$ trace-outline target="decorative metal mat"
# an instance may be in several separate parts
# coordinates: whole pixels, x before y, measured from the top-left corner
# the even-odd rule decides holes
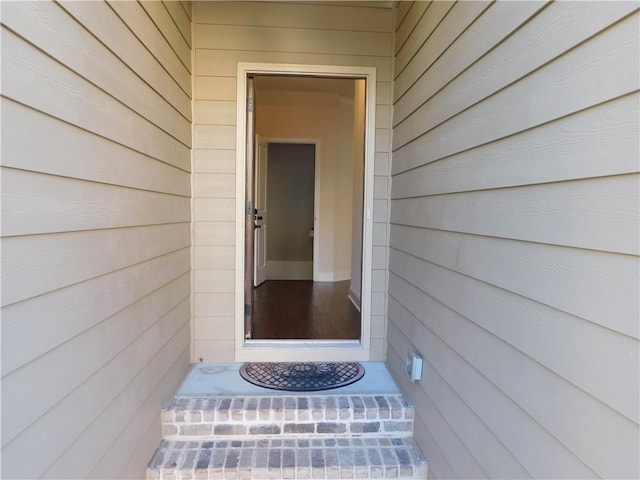
[[[247,381],[253,384],[270,389],[292,391],[317,391],[338,388],[354,383],[362,378],[365,373],[364,367],[359,363],[355,362],[302,362],[280,363],[252,362],[243,364],[240,370],[240,375]]]

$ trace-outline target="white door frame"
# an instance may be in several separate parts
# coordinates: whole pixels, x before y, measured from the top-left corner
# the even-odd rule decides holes
[[[356,67],[251,63],[238,63],[237,75],[236,174],[236,230],[235,327],[235,360],[239,362],[252,361],[303,361],[339,360],[370,361],[371,335],[371,281],[372,253],[375,128],[376,69],[371,67]],[[364,180],[362,267],[361,326],[361,340],[245,340],[244,335],[244,275],[245,181],[247,78],[248,74],[263,74],[350,78],[366,80],[365,109]]]

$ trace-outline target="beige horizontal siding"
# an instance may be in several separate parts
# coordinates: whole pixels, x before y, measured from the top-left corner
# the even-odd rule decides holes
[[[84,77],[94,80],[100,88],[111,93],[117,93],[119,100],[140,115],[153,122],[186,145],[190,145],[190,126],[188,122],[176,122],[172,116],[175,112],[175,108],[169,102],[161,101],[162,97],[147,86],[139,74],[105,48],[97,38],[87,35],[82,25],[69,20],[69,14],[53,3],[43,2],[36,8],[24,6],[14,10],[16,15],[11,15],[7,20],[7,26],[16,31],[24,31],[26,39],[35,44],[44,45],[47,53],[53,54],[60,63]],[[28,29],[29,25],[35,21],[42,22],[39,29]],[[61,22],[67,26],[63,31],[59,27]]]
[[[63,177],[86,180],[108,185],[127,187],[152,192],[160,192],[180,196],[189,196],[189,178],[188,163],[181,160],[179,165],[166,163],[78,127],[72,127],[63,121],[30,108],[26,108],[15,102],[2,97],[0,105],[4,114],[13,120],[3,125],[3,165],[7,167]],[[30,133],[31,129],[49,132],[52,137],[46,142],[34,142]],[[92,152],[91,161],[87,161],[87,150]]]
[[[378,81],[390,82],[391,78],[391,63],[389,57],[385,56],[345,55],[330,55],[322,53],[307,53],[272,51],[209,50],[196,50],[195,56],[198,69],[196,81],[202,76],[225,77],[235,77],[237,70],[237,62],[276,63],[311,64],[345,66],[358,65],[375,67]],[[195,92],[203,95],[212,94],[214,92]],[[237,100],[233,97],[233,101]]]
[[[560,190],[556,185],[542,184],[508,188],[444,194],[398,199],[394,202],[391,212],[395,217],[394,223],[413,226],[553,244],[620,253],[637,254],[639,246],[635,236],[638,225],[636,220],[640,214],[637,203],[629,202],[637,190],[638,182],[634,174],[604,177],[595,179],[567,181]],[[613,237],[609,232],[618,232]]]
[[[597,177],[628,174],[636,172],[637,132],[633,123],[640,112],[635,94],[630,94],[539,126],[478,147],[449,156],[445,161],[431,162],[397,174],[393,177],[392,196],[396,198],[457,192],[484,190],[525,185],[531,185]],[[607,163],[601,160],[607,155]]]
[[[171,36],[172,30],[175,26],[167,15],[162,15],[165,8],[161,2],[122,2],[109,0],[108,4],[126,25],[135,25],[134,32],[139,41],[144,44],[157,60],[170,74],[174,80],[182,89],[185,93],[190,94],[191,78],[190,51],[183,38],[176,36],[171,40],[166,38]],[[153,3],[159,3],[154,8]],[[153,11],[153,15],[148,14]]]
[[[545,5],[541,2],[526,2],[519,6],[513,6],[511,2],[500,2],[487,9],[486,3],[478,3],[472,8],[464,8],[459,4],[453,7],[444,18],[441,25],[433,31],[433,37],[416,52],[412,62],[399,71],[394,71],[394,98],[396,102],[393,108],[397,110],[396,118],[404,118],[407,114],[404,110],[417,108],[420,104],[414,102],[419,99],[426,100],[441,88],[443,77],[450,81],[451,76],[460,73],[489,49],[495,46],[504,36]],[[415,99],[402,98],[408,89],[414,85]]]
[[[193,18],[193,2],[189,0],[179,0],[179,2],[190,20],[194,19]],[[172,3],[171,0],[168,0],[168,3]]]
[[[493,282],[502,287],[634,337],[638,337],[636,290],[634,282],[638,280],[633,259],[623,255],[519,241],[423,228],[414,228],[391,225],[392,244],[394,248],[452,268],[457,268],[470,276]]]
[[[4,194],[3,234],[7,236],[56,232],[78,231],[86,229],[125,227],[146,224],[185,222],[184,211],[188,211],[189,201],[187,197],[135,189],[70,178],[6,168],[3,173],[3,179],[6,183]],[[38,195],[31,193],[30,188],[37,189]]]
[[[195,123],[202,125],[235,125],[236,119],[237,106],[235,101],[196,100],[194,109],[197,115],[195,118]]]
[[[182,87],[175,77],[178,73],[173,73],[157,60],[153,53],[144,43],[140,42],[136,35],[137,29],[131,30],[118,16],[114,15],[109,4],[102,2],[64,2],[59,4],[81,24],[85,26],[98,39],[128,65],[136,65],[133,69],[141,78],[164,98],[187,119],[191,120],[191,99],[190,90],[185,91]]]
[[[2,240],[3,256],[2,280],[5,285],[2,300],[3,304],[10,304],[40,295],[55,289],[72,285],[87,278],[91,278],[152,259],[157,256],[189,247],[190,239],[184,224],[173,224],[133,227],[124,229],[90,230],[79,232],[67,232],[54,235],[48,234],[6,237]],[[104,253],[98,257],[77,255],[77,251],[86,251],[92,248]],[[65,266],[64,272],[59,267],[62,262]]]
[[[8,98],[76,126],[84,128],[145,154],[172,163],[169,159],[188,155],[189,147],[180,141],[164,133],[162,129],[142,117],[123,103],[113,101],[113,97],[82,76],[66,68],[56,60],[35,49],[28,43],[17,35],[6,29],[2,33],[4,74],[3,79],[3,91]]]
[[[178,30],[184,41],[190,47],[192,46],[190,8],[190,1],[186,8],[180,1],[174,0],[163,0],[163,4],[167,10],[171,18]],[[191,54],[191,48],[189,48],[189,57]]]
[[[194,169],[195,173],[234,173],[236,160],[235,157],[235,149],[231,150],[201,150],[194,151],[195,162]]]
[[[19,302],[3,307],[3,373],[9,373],[24,364],[98,324],[103,320],[111,317],[138,299],[148,296],[185,272],[185,264],[189,259],[189,252],[184,249],[166,255],[75,284],[66,288],[35,297],[26,302]],[[57,327],[46,336],[40,334],[51,323]],[[132,282],[131,278],[148,278],[148,282],[140,283]]]
[[[633,357],[625,353],[633,343],[632,338],[600,325],[595,324],[532,299],[520,300],[504,288],[479,278],[473,278],[462,269],[454,270],[394,249],[391,255],[392,260],[403,267],[408,281],[423,291],[430,291],[432,297],[445,305],[460,304],[463,298],[469,299],[460,308],[460,313],[509,343],[537,358],[542,363],[560,371],[576,385],[600,398],[606,398],[608,403],[625,416],[637,421],[638,414],[634,404],[634,392],[638,384],[628,380],[634,371]],[[528,328],[526,337],[510,328],[509,318],[516,317]],[[590,354],[597,347],[605,353],[601,358],[596,358]]]
[[[417,409],[416,423],[425,429],[416,436],[430,466],[430,478],[636,478],[638,474],[639,307],[638,248],[640,210],[638,203],[638,6],[634,3],[459,2],[424,5],[397,6],[396,41],[390,229],[388,364]],[[413,348],[425,355],[424,380],[412,385],[403,373],[404,359]]]
[[[423,44],[426,38],[428,38],[453,6],[456,3],[452,1],[435,1],[427,5],[429,14],[426,14],[426,9],[422,11],[415,8],[405,18],[403,23],[407,23],[407,30],[411,31],[411,35],[403,35],[401,30],[397,41],[398,49],[394,57],[394,76],[396,76],[403,70]],[[411,19],[416,19],[414,23]]]
[[[155,376],[147,374],[154,371],[168,378],[181,378],[184,374],[184,365],[190,362],[190,352],[188,347],[179,353],[178,359],[169,366],[170,361],[159,352],[154,356],[145,372],[134,379],[127,388],[126,395],[122,395],[117,399],[118,405],[123,407],[130,416],[130,420],[125,429],[119,432],[117,437],[102,435],[98,436],[107,447],[106,451],[93,469],[90,478],[100,479],[111,476],[112,465],[117,462],[121,467],[115,478],[137,478],[140,470],[140,460],[147,458],[147,445],[154,444],[162,433],[158,420],[155,398],[170,398],[175,392],[175,386],[167,382],[158,382],[143,404],[138,406],[137,410],[132,409],[136,404],[130,400],[138,389],[149,389],[148,379]],[[166,344],[165,350],[174,349],[178,351],[189,337],[188,328],[184,328]],[[100,423],[95,426],[106,431],[114,425],[108,423],[108,417],[103,416]]]
[[[202,9],[198,11],[198,23],[223,25],[267,27],[275,28],[282,27],[286,28],[294,26],[300,29],[317,29],[344,30],[352,32],[378,32],[388,35],[391,31],[391,14],[385,9],[369,9],[364,15],[362,8],[346,6],[341,1],[335,5],[317,4],[313,5],[289,3],[241,2],[225,2],[214,9]]]
[[[431,6],[432,1],[407,1],[405,2],[399,2],[395,14],[395,19],[394,54],[397,54],[400,49],[404,46],[411,33],[423,16],[428,8]],[[411,15],[405,20],[410,11]]]
[[[394,128],[394,173],[417,166],[417,157],[424,163],[448,156],[537,126],[634,92],[637,87],[635,75],[629,74],[629,66],[636,62],[634,42],[628,38],[638,29],[635,18],[628,18],[616,27],[602,32],[592,49],[585,43],[568,52],[557,60],[530,74],[510,86],[471,106],[466,102],[464,95],[455,96],[450,102],[442,103],[442,98],[435,97],[432,102],[440,105],[426,121],[423,112],[414,114],[415,121],[408,119]],[[615,82],[604,82],[597,84],[590,80],[595,77],[619,79]],[[425,131],[420,133],[413,130],[418,128],[425,121]],[[455,104],[464,109],[461,113],[451,110]],[[565,71],[575,72],[575,76],[566,76]],[[469,90],[469,95],[476,96],[477,92]]]
[[[17,2],[2,4],[2,406],[2,478],[142,478],[145,466],[160,438],[158,411],[183,377],[189,363],[190,317],[191,80],[188,12],[181,3]]]
[[[220,25],[198,24],[195,37],[198,48],[211,48],[225,50],[272,51],[277,44],[279,50],[292,53],[312,53],[320,51],[326,54],[341,55],[357,55],[380,56],[390,55],[390,33],[363,32],[313,29],[304,29],[280,27],[276,29],[256,26],[246,27]]]
[[[187,29],[189,24],[183,25],[183,30],[181,31],[168,9],[168,4],[172,2],[141,0],[140,4],[144,10],[154,23],[158,31],[160,31],[167,44],[163,47],[162,52],[170,55],[172,49],[186,70],[191,74],[191,58],[190,33]],[[150,35],[157,35],[153,30]],[[137,28],[136,33],[141,31]]]
[[[342,2],[198,2],[195,6],[195,42],[194,117],[195,167],[194,180],[195,256],[194,273],[195,313],[194,359],[230,361],[234,359],[234,319],[233,290],[229,291],[231,275],[243,275],[235,270],[235,209],[236,205],[235,176],[242,172],[235,172],[236,120],[236,79],[238,62],[299,64],[376,67],[377,93],[374,227],[375,237],[373,275],[376,279],[374,298],[375,306],[373,359],[384,358],[384,321],[386,284],[388,187],[392,88],[391,84],[392,12],[390,8],[374,8],[361,2],[349,4]]]
[[[142,360],[148,361],[156,352],[155,336],[166,330],[168,338],[157,337],[161,346],[175,334],[174,329],[184,326],[184,317],[188,312],[188,282],[182,281],[182,290],[170,293],[174,296],[181,294],[180,305],[176,306],[167,292],[159,292],[149,298],[139,311],[144,311],[145,305],[153,316],[131,327],[131,311],[120,313],[83,335],[68,342],[3,379],[7,388],[16,393],[3,402],[14,414],[11,424],[5,429],[4,450],[8,455],[26,445],[35,438],[40,437],[37,426],[70,423],[64,430],[66,442],[75,441],[78,434],[92,422],[96,420],[94,408],[100,405],[104,407],[110,403],[110,396],[120,392],[112,390],[113,382],[124,387],[130,382],[129,376],[138,372],[127,368],[127,364],[138,364]],[[68,444],[62,441],[44,449],[48,453],[42,456],[55,459],[56,450],[59,454]],[[74,411],[78,414],[75,423],[68,418],[56,418],[44,414],[50,411],[68,411],[71,418]],[[66,371],[64,376],[50,376],[43,379],[41,375],[43,368]],[[96,405],[82,408],[78,402],[84,397],[89,398],[96,395]],[[42,466],[46,466],[47,458],[39,460]],[[53,410],[43,399],[54,404]],[[27,426],[32,426],[27,431],[18,436]],[[112,358],[113,352],[118,352],[118,356]],[[80,411],[85,425],[80,421]],[[45,437],[41,442],[51,440]],[[28,468],[38,468],[35,464]],[[94,375],[100,369],[100,375]],[[103,384],[108,379],[112,382]]]

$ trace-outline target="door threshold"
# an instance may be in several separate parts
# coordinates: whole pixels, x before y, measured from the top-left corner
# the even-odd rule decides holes
[[[308,361],[368,361],[370,354],[369,349],[359,340],[245,340],[243,345],[236,350],[236,362],[243,362],[254,361],[271,362]]]
[[[245,347],[250,348],[254,347],[261,348],[346,348],[361,348],[361,344],[360,340],[325,340],[303,339],[295,339],[291,340],[287,339],[264,339],[249,339],[245,341]]]

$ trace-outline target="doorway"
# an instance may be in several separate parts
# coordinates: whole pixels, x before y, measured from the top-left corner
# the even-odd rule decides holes
[[[320,215],[319,195],[314,194],[320,190],[321,163],[315,159],[319,143],[303,143],[281,140],[274,143],[258,134],[256,140],[254,201],[256,210],[254,245],[254,287],[252,309],[252,340],[359,340],[361,327],[360,312],[350,299],[351,279],[333,278],[329,281],[318,281],[319,269],[313,258],[319,258],[322,244],[315,236],[316,220]],[[359,264],[355,275],[361,276]]]
[[[316,145],[308,143],[273,142],[256,135],[257,143],[255,167],[256,179],[254,193],[256,214],[255,231],[255,277],[254,286],[258,287],[266,281],[284,280],[295,281],[313,280],[314,270],[314,250],[318,242],[314,242],[315,224]]]
[[[240,361],[255,359],[324,359],[328,355],[336,359],[367,360],[370,341],[371,221],[373,166],[373,131],[375,87],[375,69],[304,67],[272,66],[241,64],[238,71],[238,104],[243,106],[249,97],[250,112],[238,112],[238,172],[245,171],[245,178],[238,178],[239,193],[244,190],[247,201],[238,208],[238,238],[245,238],[244,252],[237,252],[238,273],[245,272],[244,278],[237,278],[236,285],[245,287],[235,293],[240,307],[236,316],[237,348],[236,358]],[[299,241],[306,239],[306,258],[299,255],[305,249],[293,246],[282,248],[271,260],[277,278],[269,279],[270,261],[268,252],[262,259],[267,273],[259,277],[250,263],[259,263],[259,249],[253,250],[260,234],[267,240],[267,252],[274,219],[271,207],[275,204],[267,198],[264,213],[258,208],[260,188],[257,184],[261,169],[258,159],[265,138],[284,137],[303,148],[305,137],[314,139],[316,150],[323,152],[315,157],[316,185],[320,182],[320,188],[314,190],[314,221],[295,235]],[[260,308],[269,303],[263,293],[268,291],[284,297],[287,306],[300,313],[318,306],[329,319],[325,319],[315,331],[291,328],[288,334],[260,334],[252,320],[262,318]],[[332,322],[343,326],[338,309],[345,312],[356,313],[355,328],[346,333],[344,328],[333,333],[327,331]],[[288,280],[286,270],[304,278],[309,275],[309,253],[312,249],[312,279]],[[350,127],[346,129],[330,112],[338,112],[349,117]],[[335,137],[330,138],[317,129],[323,127],[333,129]],[[275,238],[287,237],[283,225],[278,225]],[[277,149],[278,142],[270,141],[264,150]],[[354,103],[360,102],[360,118],[356,119]],[[262,191],[269,192],[269,169],[267,165],[267,185]],[[272,282],[284,282],[276,288],[266,288]],[[305,117],[293,115],[295,109],[304,111]],[[257,140],[241,144],[241,137]],[[310,299],[308,304],[297,302],[306,296]],[[268,110],[271,115],[267,121],[261,118]],[[288,174],[281,172],[276,184]],[[251,291],[247,286],[246,278],[251,278]],[[342,307],[337,306],[336,298],[343,300]],[[289,199],[288,204],[306,203]],[[286,316],[280,308],[280,320]],[[280,183],[278,190],[287,188]]]

